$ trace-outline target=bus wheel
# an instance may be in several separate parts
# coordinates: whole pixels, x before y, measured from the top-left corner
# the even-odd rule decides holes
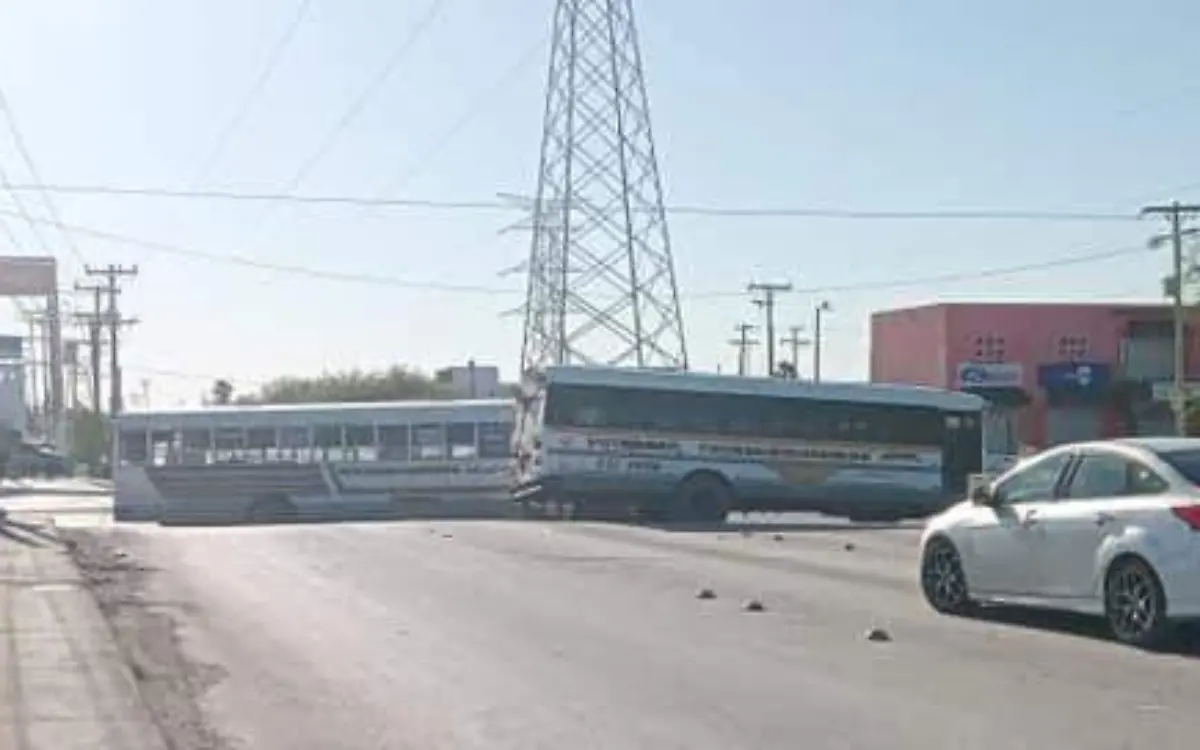
[[[732,491],[723,478],[716,474],[701,472],[690,475],[680,485],[676,494],[676,513],[680,516],[679,520],[707,523],[720,523],[724,522],[732,504]]]
[[[296,508],[287,498],[280,496],[260,497],[253,502],[248,510],[246,518],[248,523],[257,524],[286,523],[296,521]]]

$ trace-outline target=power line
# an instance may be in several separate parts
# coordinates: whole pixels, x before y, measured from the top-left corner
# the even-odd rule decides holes
[[[737,218],[779,218],[890,221],[1011,221],[1036,222],[1136,222],[1140,216],[1132,213],[1001,209],[925,210],[904,211],[802,207],[750,207],[672,204],[665,207],[669,214]],[[43,190],[49,193],[127,197],[339,205],[354,207],[404,207],[458,210],[517,210],[512,203],[498,200],[451,200],[416,198],[396,198],[330,194],[324,195],[307,195],[288,192],[250,192],[218,189],[208,190],[187,190],[162,187],[91,184],[56,184],[42,185],[12,184],[9,189],[15,192]]]
[[[0,88],[0,108],[3,112],[8,128],[12,134],[14,143],[32,179],[35,186],[44,186],[44,182],[18,125],[12,108],[2,88]],[[41,187],[38,191],[55,227],[61,232],[68,248],[80,263],[86,263],[85,259],[71,236],[62,231],[63,222],[58,210],[48,191]],[[48,254],[53,254],[47,249]]]
[[[375,73],[321,142],[316,150],[305,160],[289,181],[283,192],[289,193],[299,186],[319,164],[336,144],[342,135],[360,115],[436,18],[444,5],[446,0],[433,0],[424,14],[399,45],[395,47],[383,64]]]
[[[232,141],[233,136],[249,114],[253,106],[262,94],[282,61],[286,52],[294,40],[312,5],[312,0],[300,0],[288,25],[269,51],[264,64],[254,81],[217,137],[215,145],[190,183],[197,185],[207,179],[212,170],[219,162],[225,151]]]
[[[398,177],[377,193],[380,198],[395,193],[421,173],[432,159],[438,154],[491,103],[493,97],[505,88],[509,82],[533,62],[537,60],[549,37],[546,34],[519,56],[514,64],[507,69],[494,81],[477,96],[473,98],[473,102],[450,127],[445,130],[440,138],[429,148]]]

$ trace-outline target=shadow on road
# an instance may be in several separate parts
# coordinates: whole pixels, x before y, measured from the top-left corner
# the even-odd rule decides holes
[[[860,523],[817,521],[778,522],[762,521],[749,521],[745,522],[727,521],[719,523],[649,523],[640,525],[665,532],[688,533],[786,533],[827,533],[831,532],[850,533],[905,530],[920,530],[921,523]]]
[[[1112,643],[1115,647],[1119,647],[1108,632],[1102,618],[1078,614],[1032,609],[1006,605],[992,605],[984,608],[975,618],[983,621],[1022,629],[1039,630]],[[1163,654],[1200,658],[1200,626],[1182,626],[1169,644],[1156,651]]]

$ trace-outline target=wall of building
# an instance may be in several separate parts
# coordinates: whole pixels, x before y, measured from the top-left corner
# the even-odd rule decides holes
[[[945,306],[930,306],[874,313],[871,319],[870,379],[874,382],[893,382],[945,387],[947,362],[947,318]]]
[[[1164,419],[1161,391],[1173,368],[1173,353],[1169,343],[1171,311],[1167,306],[1076,304],[981,303],[932,306],[878,313],[872,317],[871,376],[874,381],[906,382],[995,393],[1002,390],[1024,393],[1029,403],[996,407],[1021,443],[1039,447],[1056,442],[1122,434],[1130,430],[1152,433],[1169,427],[1170,418]],[[1200,391],[1200,326],[1189,326],[1186,370]],[[1116,398],[1116,385],[1140,384],[1145,391],[1155,390],[1157,400],[1141,396],[1132,406]]]

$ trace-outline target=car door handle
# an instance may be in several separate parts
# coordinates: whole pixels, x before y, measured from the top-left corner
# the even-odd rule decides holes
[[[1030,510],[1021,518],[1021,525],[1024,527],[1029,527],[1035,525],[1037,522],[1036,511]]]
[[[1100,512],[1096,514],[1095,519],[1096,525],[1102,526],[1115,521],[1115,516],[1106,512]]]

